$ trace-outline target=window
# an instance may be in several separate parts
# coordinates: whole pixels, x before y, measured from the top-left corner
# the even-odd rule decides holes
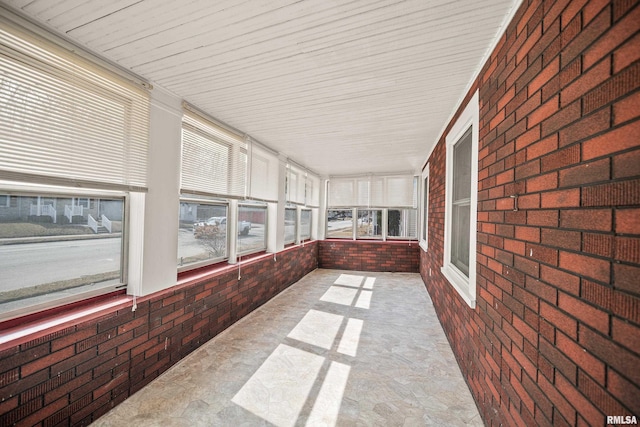
[[[182,128],[182,159],[181,192],[191,194],[201,194],[209,196],[221,196],[244,197],[246,192],[247,158],[247,144],[242,136],[231,131],[200,114],[186,104]]]
[[[14,205],[0,211],[0,243],[9,242],[13,244],[0,245],[0,321],[23,313],[27,307],[31,311],[61,304],[115,290],[124,281],[123,262],[124,197],[102,195],[91,209],[85,209],[81,212],[73,211],[73,196],[59,196],[41,193],[13,195]]]
[[[357,229],[356,238],[363,238],[382,239],[382,215],[383,211],[381,209],[361,210],[357,210]]]
[[[36,35],[28,33],[12,23],[4,20],[0,32],[0,53],[2,73],[0,81],[0,103],[3,114],[0,124],[0,132],[3,136],[2,142],[3,160],[0,166],[0,178],[20,182],[35,182],[76,187],[79,182],[92,187],[126,189],[146,186],[149,113],[149,94],[144,88]]]
[[[286,177],[285,198],[287,203],[315,207],[319,207],[320,178],[302,167],[297,165],[289,160],[286,166]]]
[[[266,238],[267,208],[265,205],[242,204],[238,206],[237,245],[237,251],[238,255],[243,255],[262,251],[266,250]]]
[[[318,207],[320,202],[320,189],[321,181],[319,177],[308,172],[307,172],[305,192],[305,205],[311,207]]]
[[[250,174],[248,197],[258,200],[273,202],[277,202],[278,198],[278,187],[279,161],[277,154],[269,150],[252,139],[249,139],[249,152],[250,152],[248,169]]]
[[[353,211],[350,209],[329,209],[327,212],[327,227],[326,238],[342,238],[353,239]]]
[[[387,238],[392,239],[415,239],[417,236],[417,228],[418,224],[417,217],[417,210],[413,209],[388,209],[387,216],[388,214],[387,225]]]
[[[192,268],[227,259],[228,247],[227,219],[228,215],[228,206],[223,203],[214,203],[183,199],[180,203],[178,245],[178,266]]]
[[[350,177],[334,177],[329,180],[328,193],[327,227],[326,238],[350,238],[365,239],[417,239],[418,217],[417,205],[418,189],[418,176],[398,174],[396,175],[374,175]],[[356,217],[355,223],[350,219],[354,208]]]
[[[301,227],[300,234],[300,238],[302,241],[306,240],[311,239],[311,224],[312,214],[311,210],[307,209],[303,209],[301,212],[300,229]]]
[[[429,164],[427,164],[424,169],[422,175],[422,192],[421,229],[420,244],[422,248],[426,251],[428,248],[428,236],[429,224],[428,226],[429,212]]]
[[[0,193],[12,194],[0,198],[0,240],[20,244],[0,245],[0,321],[114,291],[127,285],[128,275],[123,269],[125,248],[133,240],[125,235],[124,222],[131,199],[143,198],[147,183],[147,163],[150,97],[148,91],[134,79],[116,74],[56,43],[55,35],[47,39],[29,32],[3,15],[0,27],[0,102],[2,113],[0,125],[2,161],[0,165]],[[128,248],[130,255],[137,256],[135,248]]]
[[[93,207],[92,204],[92,200],[89,198],[76,198],[73,204],[76,206],[81,206],[86,209],[89,209]]]
[[[475,275],[477,211],[477,173],[478,127],[479,116],[478,105],[478,94],[476,93],[446,137],[447,165],[445,218],[445,227],[444,264],[442,268],[442,272],[470,306],[475,307],[476,290],[475,285],[476,279]]]
[[[470,128],[453,147],[453,194],[451,204],[452,209],[451,218],[451,230],[450,261],[468,277],[469,273],[469,244],[470,238],[469,234],[470,222],[471,158],[472,147],[471,138],[471,132],[472,128]]]
[[[297,219],[297,208],[286,208],[285,211],[284,244],[290,244],[295,242],[296,238],[297,229],[296,225]]]

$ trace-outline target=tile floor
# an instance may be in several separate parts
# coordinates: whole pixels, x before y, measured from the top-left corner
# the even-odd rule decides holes
[[[447,426],[482,425],[481,419],[436,316],[429,296],[419,275],[406,273],[366,273],[332,270],[316,270],[259,309],[195,351],[150,384],[95,422],[94,426],[305,426]]]

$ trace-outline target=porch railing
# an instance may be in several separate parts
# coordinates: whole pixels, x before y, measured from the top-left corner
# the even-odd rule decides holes
[[[52,218],[53,223],[56,223],[57,219],[57,214],[56,210],[52,205],[46,204],[38,206],[37,204],[30,204],[30,216],[48,216]]]
[[[88,225],[97,235],[98,231],[98,222],[95,220],[91,214],[88,214]]]
[[[74,216],[83,216],[83,206],[65,205],[65,215],[69,221],[69,223],[72,223],[73,217]]]
[[[109,233],[112,233],[112,223],[104,214],[101,216],[102,226],[105,227],[107,229]]]

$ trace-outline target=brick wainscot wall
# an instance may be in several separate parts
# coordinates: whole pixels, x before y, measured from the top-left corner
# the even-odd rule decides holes
[[[101,311],[97,316],[45,331],[43,335],[7,345],[0,352],[0,426],[19,425],[86,425],[143,387],[185,356],[316,268],[318,243],[312,242],[277,253],[276,260],[271,253],[243,263],[239,280],[237,266],[224,267],[215,273],[191,275],[173,288],[137,300],[137,309],[132,312],[132,303],[128,300],[111,309]]]

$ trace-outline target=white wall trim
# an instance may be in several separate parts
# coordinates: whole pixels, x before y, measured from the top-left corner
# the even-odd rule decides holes
[[[476,294],[476,257],[477,223],[478,175],[479,112],[479,94],[477,90],[446,137],[446,171],[445,194],[445,229],[443,266],[441,270],[443,274],[458,292],[471,308],[475,308]],[[471,199],[470,204],[469,277],[465,276],[457,267],[451,263],[451,240],[453,185],[453,147],[470,127],[472,128],[471,170]]]
[[[425,179],[429,179],[429,163],[427,163],[420,176],[421,177],[420,186],[420,195],[419,199],[421,202],[419,212],[420,212],[419,243],[420,247],[426,252],[428,251],[428,222],[429,192],[429,188],[425,188]],[[424,205],[426,200],[426,206]]]

